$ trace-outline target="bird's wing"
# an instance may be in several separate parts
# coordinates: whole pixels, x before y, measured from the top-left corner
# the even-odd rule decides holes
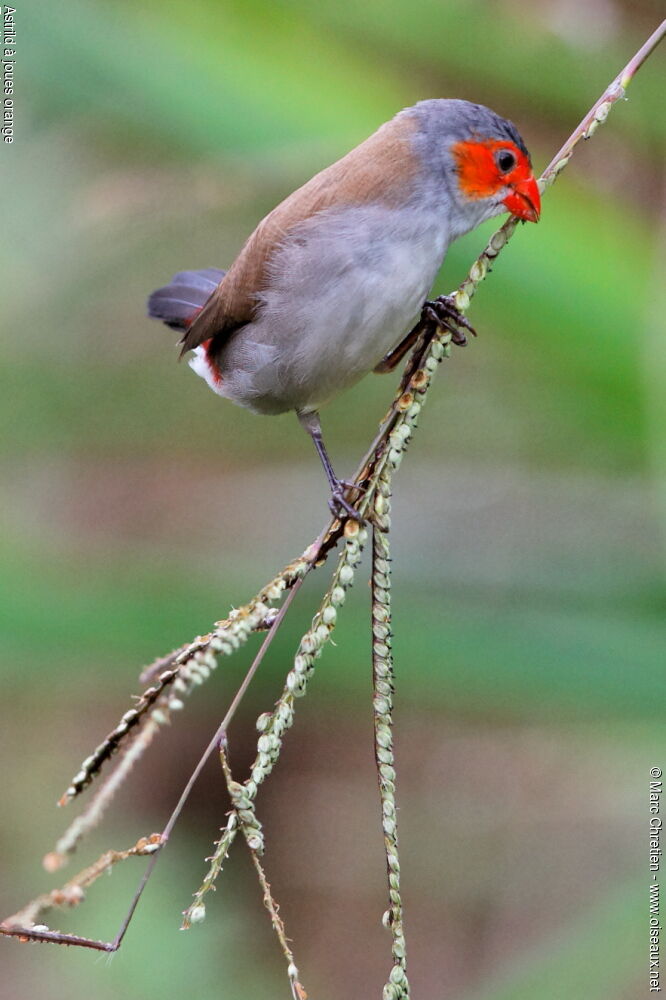
[[[297,224],[328,208],[377,202],[390,206],[402,204],[419,168],[411,141],[415,125],[413,118],[403,113],[379,128],[375,133],[340,160],[325,169],[288,197],[263,219],[247,241],[233,264],[189,328],[181,342],[183,353],[214,336],[227,335],[252,320],[262,291],[267,287],[268,265],[273,254]]]

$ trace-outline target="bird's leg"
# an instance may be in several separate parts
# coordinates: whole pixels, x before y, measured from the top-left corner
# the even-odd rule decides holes
[[[334,472],[323,441],[320,420],[317,412],[308,412],[296,411],[300,423],[312,438],[323,467],[331,489],[331,497],[328,504],[335,517],[350,517],[361,523],[366,523],[364,519],[355,508],[345,497],[345,488],[352,488],[361,489],[355,483],[351,483],[338,479]]]
[[[456,306],[453,295],[438,296],[435,300],[425,302],[422,313],[422,320],[428,319],[436,323],[440,327],[447,329],[452,335],[452,342],[460,346],[465,346],[467,342],[466,331],[476,337],[478,333]]]

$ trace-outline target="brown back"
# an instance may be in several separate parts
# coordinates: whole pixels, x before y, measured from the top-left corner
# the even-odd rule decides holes
[[[378,201],[388,205],[402,204],[407,187],[417,172],[417,163],[410,140],[415,126],[414,119],[401,115],[382,125],[376,132],[341,159],[319,173],[289,196],[262,220],[245,244],[237,258],[182,340],[182,353],[225,331],[229,334],[252,319],[257,303],[257,296],[266,286],[268,261],[294,226],[321,211],[335,206],[360,205]]]

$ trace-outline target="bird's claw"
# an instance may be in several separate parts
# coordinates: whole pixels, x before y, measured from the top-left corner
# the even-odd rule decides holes
[[[329,502],[329,507],[333,515],[337,518],[343,519],[350,518],[356,521],[360,524],[366,524],[366,518],[345,498],[345,488],[352,488],[361,489],[357,484],[340,480],[337,486],[333,488]]]
[[[477,337],[476,330],[458,308],[452,295],[443,295],[433,300],[426,301],[423,308],[423,317],[432,321],[439,327],[443,327],[451,333],[452,342],[459,346],[464,346],[468,343],[465,330]]]
[[[347,490],[355,490],[362,494],[364,486],[354,480],[340,479],[338,482],[339,486]]]

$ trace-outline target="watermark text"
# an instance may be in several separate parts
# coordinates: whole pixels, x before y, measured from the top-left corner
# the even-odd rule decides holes
[[[652,767],[650,771],[649,794],[649,842],[648,867],[650,875],[649,888],[649,992],[660,992],[660,935],[661,931],[660,914],[660,887],[659,876],[662,851],[661,843],[662,821],[661,813],[662,771],[661,767]]]
[[[0,123],[0,135],[4,144],[10,144],[14,142],[15,125],[15,69],[17,48],[16,13],[16,8],[8,5],[0,5],[0,64],[2,80],[1,100],[2,106],[2,113]]]

